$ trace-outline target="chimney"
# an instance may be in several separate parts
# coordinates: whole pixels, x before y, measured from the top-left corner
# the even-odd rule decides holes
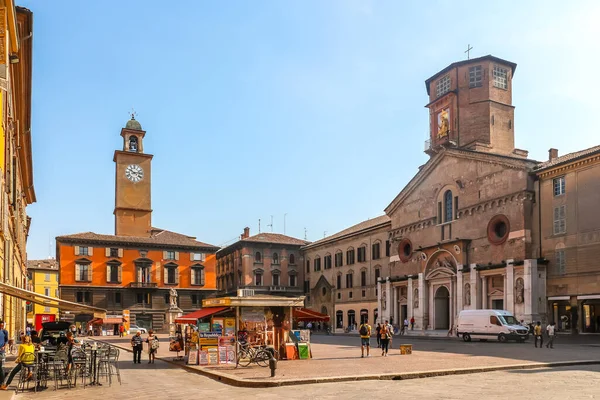
[[[243,235],[242,233],[241,239],[245,239],[249,237],[250,228],[249,227],[245,227],[244,230]]]
[[[548,150],[549,154],[549,161],[551,161],[557,158],[558,158],[558,149],[552,148]]]

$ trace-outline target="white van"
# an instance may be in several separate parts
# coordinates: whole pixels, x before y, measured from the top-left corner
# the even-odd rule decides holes
[[[509,340],[515,340],[521,342],[525,341],[528,336],[528,327],[520,325],[516,318],[510,312],[503,310],[497,310],[486,309],[482,310],[464,310],[460,312],[457,325],[457,336],[461,336],[465,342],[469,342],[473,339],[479,339],[483,340],[496,339],[503,343]]]

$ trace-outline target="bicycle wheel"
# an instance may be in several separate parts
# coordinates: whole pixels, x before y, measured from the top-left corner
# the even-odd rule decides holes
[[[263,367],[267,367],[269,364],[269,360],[272,354],[265,350],[261,350],[256,353],[254,360],[259,366]]]
[[[243,367],[247,367],[253,360],[252,352],[248,350],[240,350],[238,353],[237,364]]]

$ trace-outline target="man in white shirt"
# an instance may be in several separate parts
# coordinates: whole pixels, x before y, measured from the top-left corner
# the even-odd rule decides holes
[[[553,344],[555,337],[556,334],[555,329],[555,324],[556,323],[552,322],[547,326],[546,330],[548,334],[549,340],[547,344],[546,345],[547,348],[553,348]]]

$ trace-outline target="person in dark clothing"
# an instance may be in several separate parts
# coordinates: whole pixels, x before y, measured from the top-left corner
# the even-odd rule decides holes
[[[381,325],[382,324],[378,323],[376,329],[376,333],[377,347],[380,348],[381,346]]]
[[[38,345],[41,344],[41,339],[38,335],[38,332],[34,330],[35,331],[31,331],[31,340],[34,345]]]
[[[135,363],[141,364],[141,355],[143,348],[143,339],[141,336],[141,332],[138,330],[131,340],[131,344],[133,349],[134,360],[134,364]]]

